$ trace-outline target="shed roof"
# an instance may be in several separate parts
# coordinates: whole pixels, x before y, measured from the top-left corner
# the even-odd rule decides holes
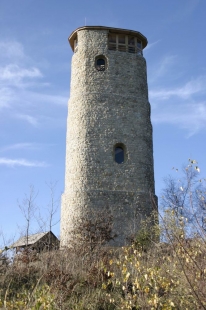
[[[22,247],[27,245],[30,246],[28,245],[32,245],[34,244],[45,236],[50,233],[54,235],[54,237],[58,239],[51,231],[47,231],[49,232],[43,232],[30,235],[28,237],[24,236],[19,239],[13,244],[12,243],[11,248]],[[28,244],[27,242],[28,239]]]

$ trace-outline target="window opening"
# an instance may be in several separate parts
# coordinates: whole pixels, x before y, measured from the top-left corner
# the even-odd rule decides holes
[[[98,58],[96,61],[96,69],[99,71],[105,71],[105,59],[101,58]]]
[[[137,40],[137,53],[138,55],[142,55],[142,42],[139,40]]]
[[[125,36],[123,35],[118,35],[118,43],[121,44],[125,44]]]
[[[125,35],[118,35],[118,50],[121,51],[126,52],[126,40]]]
[[[120,146],[116,146],[115,148],[115,152],[114,156],[115,154],[115,159],[116,163],[120,164],[123,163],[124,163],[124,149]]]
[[[111,50],[116,50],[116,34],[112,34],[110,35],[109,36],[109,44],[108,49]]]
[[[109,35],[109,42],[112,43],[116,43],[116,34],[111,34],[113,35]]]
[[[142,42],[138,40],[137,41],[137,48],[141,49],[142,47]]]
[[[131,53],[135,53],[135,38],[134,37],[130,37],[129,35],[128,40],[128,52]]]

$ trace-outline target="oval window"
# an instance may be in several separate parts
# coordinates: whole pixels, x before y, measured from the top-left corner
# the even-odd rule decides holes
[[[119,164],[124,163],[124,151],[123,147],[119,146],[117,146],[116,145],[114,154],[115,156],[115,161]]]
[[[96,65],[96,69],[99,71],[104,71],[105,69],[105,60],[102,58],[98,58],[100,59],[97,59]]]
[[[95,68],[99,71],[104,71],[106,70],[107,60],[106,62],[106,57],[103,55],[98,55],[95,59]]]

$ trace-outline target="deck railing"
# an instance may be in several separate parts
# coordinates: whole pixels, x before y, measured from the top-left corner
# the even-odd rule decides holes
[[[141,49],[136,46],[132,45],[124,45],[118,44],[118,45],[115,43],[109,43],[108,48],[110,50],[124,52],[135,53],[139,55],[143,55],[143,53]]]

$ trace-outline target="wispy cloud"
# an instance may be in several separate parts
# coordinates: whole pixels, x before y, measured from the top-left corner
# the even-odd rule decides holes
[[[13,97],[13,92],[7,87],[3,87],[1,88],[0,89],[0,109],[4,108],[8,108],[12,97]]]
[[[16,114],[14,117],[21,119],[36,127],[38,126],[38,122],[37,118],[27,114]]]
[[[171,76],[171,69],[174,65],[177,60],[177,56],[175,55],[165,55],[158,63],[154,63],[156,64],[151,69],[150,75],[150,79],[149,79],[152,83],[158,80],[159,82],[159,78],[162,77],[164,77],[169,71]]]
[[[13,61],[15,61],[26,57],[25,55],[23,45],[16,41],[1,41],[0,44],[0,58],[2,59],[4,58],[9,59]]]
[[[23,45],[16,41],[0,41],[0,112],[5,111],[4,115],[8,115],[5,109],[9,109],[8,118],[15,118],[25,122],[37,128],[41,122],[47,117],[47,125],[49,121],[49,118],[48,114],[52,114],[55,109],[55,107],[48,109],[48,106],[55,105],[59,105],[63,107],[67,107],[68,95],[56,94],[53,93],[53,88],[51,88],[42,71],[38,66],[34,65],[34,61],[29,57],[25,53]]]
[[[30,98],[36,102],[40,101],[42,102],[53,103],[51,104],[61,105],[67,107],[68,97],[66,96],[59,95],[61,96],[54,95],[50,95],[41,93],[38,93],[30,92]]]
[[[187,130],[189,136],[196,134],[198,131],[206,129],[206,103],[205,99],[206,87],[205,89],[206,81],[206,76],[200,76],[195,79],[188,81],[183,85],[169,89],[170,88],[166,88],[154,89],[150,91],[150,98],[153,108],[152,119],[154,123],[159,124],[163,123],[176,125]]]
[[[153,99],[164,100],[168,99],[173,96],[179,97],[183,99],[187,99],[191,97],[191,96],[195,94],[200,93],[206,92],[206,87],[205,89],[206,81],[206,76],[202,76],[188,82],[184,85],[180,87],[178,87],[171,89],[163,89],[151,90],[150,93],[150,98]]]
[[[146,51],[146,52],[152,48],[162,40],[158,40],[154,42],[148,44],[146,48],[145,47],[144,51]]]
[[[25,54],[23,45],[16,41],[0,41],[0,64],[1,62],[0,71],[0,80],[2,85],[11,87],[13,86],[17,87],[21,87],[25,85],[27,86],[32,79],[41,78],[43,77],[41,70],[35,66],[33,60]]]
[[[152,114],[152,119],[153,123],[160,124],[171,124],[176,125],[182,128],[187,130],[188,134],[188,138],[189,137],[195,134],[199,131],[204,129],[205,131],[206,127],[206,102],[198,102],[200,103],[186,104],[179,104],[174,107],[175,106],[171,104],[164,108],[162,105],[161,108],[155,109],[154,110]]]
[[[4,158],[0,158],[0,165],[2,165],[12,167],[16,166],[33,167],[47,167],[48,165],[47,163],[43,162],[35,161],[31,161],[24,159],[16,159]]]
[[[0,71],[0,110],[12,107],[12,111],[15,113],[14,105],[19,101],[20,103],[22,100],[22,91],[30,89],[35,86],[36,80],[43,77],[42,71],[31,63],[33,63],[31,59],[25,55],[24,49],[22,45],[15,41],[0,41],[0,64],[1,62]],[[35,120],[30,117],[26,117],[27,121],[32,125],[36,124]],[[24,103],[24,112],[27,106]],[[25,119],[25,116],[20,118]],[[28,101],[29,95],[27,98],[27,103]],[[20,111],[20,109],[17,110]]]
[[[0,67],[0,80],[8,82],[12,82],[14,84],[18,84],[16,83],[26,78],[38,78],[43,76],[39,69],[34,67],[30,68],[23,68],[15,64],[10,64],[4,67]]]
[[[13,150],[19,150],[38,149],[40,146],[40,144],[36,143],[17,143],[9,145],[8,145],[4,147],[0,148],[0,152],[3,152]]]
[[[178,57],[175,55],[167,55],[169,56],[165,56],[163,60],[159,63],[158,70],[156,72],[156,76],[162,76],[166,74],[171,65],[173,65],[175,60]]]
[[[20,143],[16,143],[7,145],[0,148],[0,152],[3,153],[3,152],[21,150],[32,151],[36,150],[34,151],[40,150],[46,147],[51,147],[55,146],[55,144],[49,143],[44,144],[46,143],[27,142],[22,142]]]

